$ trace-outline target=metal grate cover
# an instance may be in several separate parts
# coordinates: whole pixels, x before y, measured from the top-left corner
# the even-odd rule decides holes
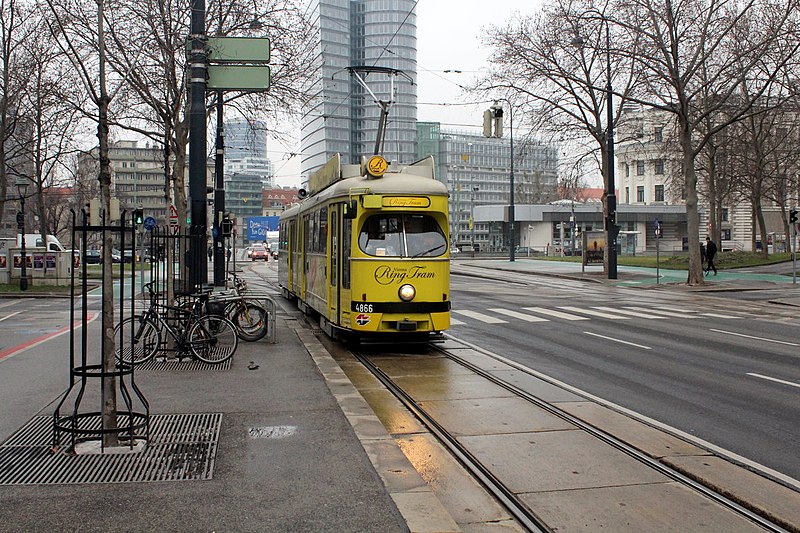
[[[119,454],[75,455],[52,451],[53,418],[47,416],[35,417],[0,445],[0,485],[58,484],[106,483],[200,480],[212,479],[222,418],[221,413],[195,414],[151,415],[150,441],[146,449],[139,453]]]
[[[162,358],[154,358],[136,367],[136,370],[179,371],[203,371],[208,370],[217,371],[230,370],[233,358],[218,364],[208,364],[192,358],[179,360],[169,360]]]

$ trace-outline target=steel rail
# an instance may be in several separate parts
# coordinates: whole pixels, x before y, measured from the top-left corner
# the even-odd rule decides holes
[[[484,486],[524,527],[533,532],[552,533],[552,529],[531,510],[520,501],[518,497],[481,463],[445,429],[431,416],[422,408],[382,370],[372,363],[366,355],[353,351],[353,355],[391,392],[403,403],[406,408],[414,414],[465,468],[481,482]]]
[[[676,481],[690,487],[723,506],[741,515],[771,532],[780,533],[791,533],[787,529],[725,496],[717,491],[693,479],[649,456],[643,452],[624,442],[610,434],[562,410],[499,378],[439,346],[431,347],[452,360],[494,383],[564,420],[659,472]],[[477,347],[470,345],[490,357],[492,355]]]

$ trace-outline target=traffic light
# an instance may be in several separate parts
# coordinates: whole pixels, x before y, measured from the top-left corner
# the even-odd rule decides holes
[[[501,138],[503,134],[503,109],[495,102],[490,108],[484,111],[483,118],[483,131],[484,137],[490,137]]]
[[[795,225],[798,221],[798,213],[797,209],[791,209],[790,212],[790,223]]]
[[[231,235],[234,223],[231,217],[231,213],[225,213],[221,222],[221,230],[223,237],[230,237]]]
[[[138,226],[142,225],[144,221],[143,210],[141,209],[135,209],[133,213],[133,221],[136,226]]]

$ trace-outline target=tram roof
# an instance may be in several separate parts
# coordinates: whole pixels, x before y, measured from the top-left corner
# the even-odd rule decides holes
[[[445,184],[433,178],[431,174],[432,168],[426,165],[417,166],[413,164],[401,167],[395,171],[387,171],[382,177],[376,178],[369,176],[359,176],[346,177],[335,182],[319,192],[303,200],[298,204],[286,210],[282,215],[289,215],[308,206],[313,205],[330,198],[355,196],[366,194],[377,194],[381,195],[394,194],[445,196],[449,194]],[[347,167],[358,167],[354,165],[346,165],[343,174],[346,174]]]

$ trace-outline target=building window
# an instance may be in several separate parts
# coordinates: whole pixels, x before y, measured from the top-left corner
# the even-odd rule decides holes
[[[625,177],[629,177],[630,175],[630,165],[627,163],[625,163],[624,166],[625,173]]]
[[[644,186],[637,186],[637,202],[641,203],[645,201],[645,195]]]
[[[636,160],[637,168],[637,176],[643,176],[645,173],[645,162],[642,160],[638,160],[637,162]]]
[[[722,229],[721,232],[721,240],[731,240],[731,229]]]
[[[654,131],[654,138],[655,142],[663,142],[663,127],[656,127]]]
[[[664,200],[664,186],[663,184],[661,185],[655,185],[654,196],[654,200],[658,202],[663,202]]]
[[[655,161],[655,174],[658,175],[663,175],[665,171],[665,163],[663,159],[659,159]]]
[[[722,216],[721,220],[724,222],[730,221],[729,220],[729,212],[728,208],[722,208]]]
[[[625,203],[628,204],[630,203],[630,189],[629,187],[625,187]]]

